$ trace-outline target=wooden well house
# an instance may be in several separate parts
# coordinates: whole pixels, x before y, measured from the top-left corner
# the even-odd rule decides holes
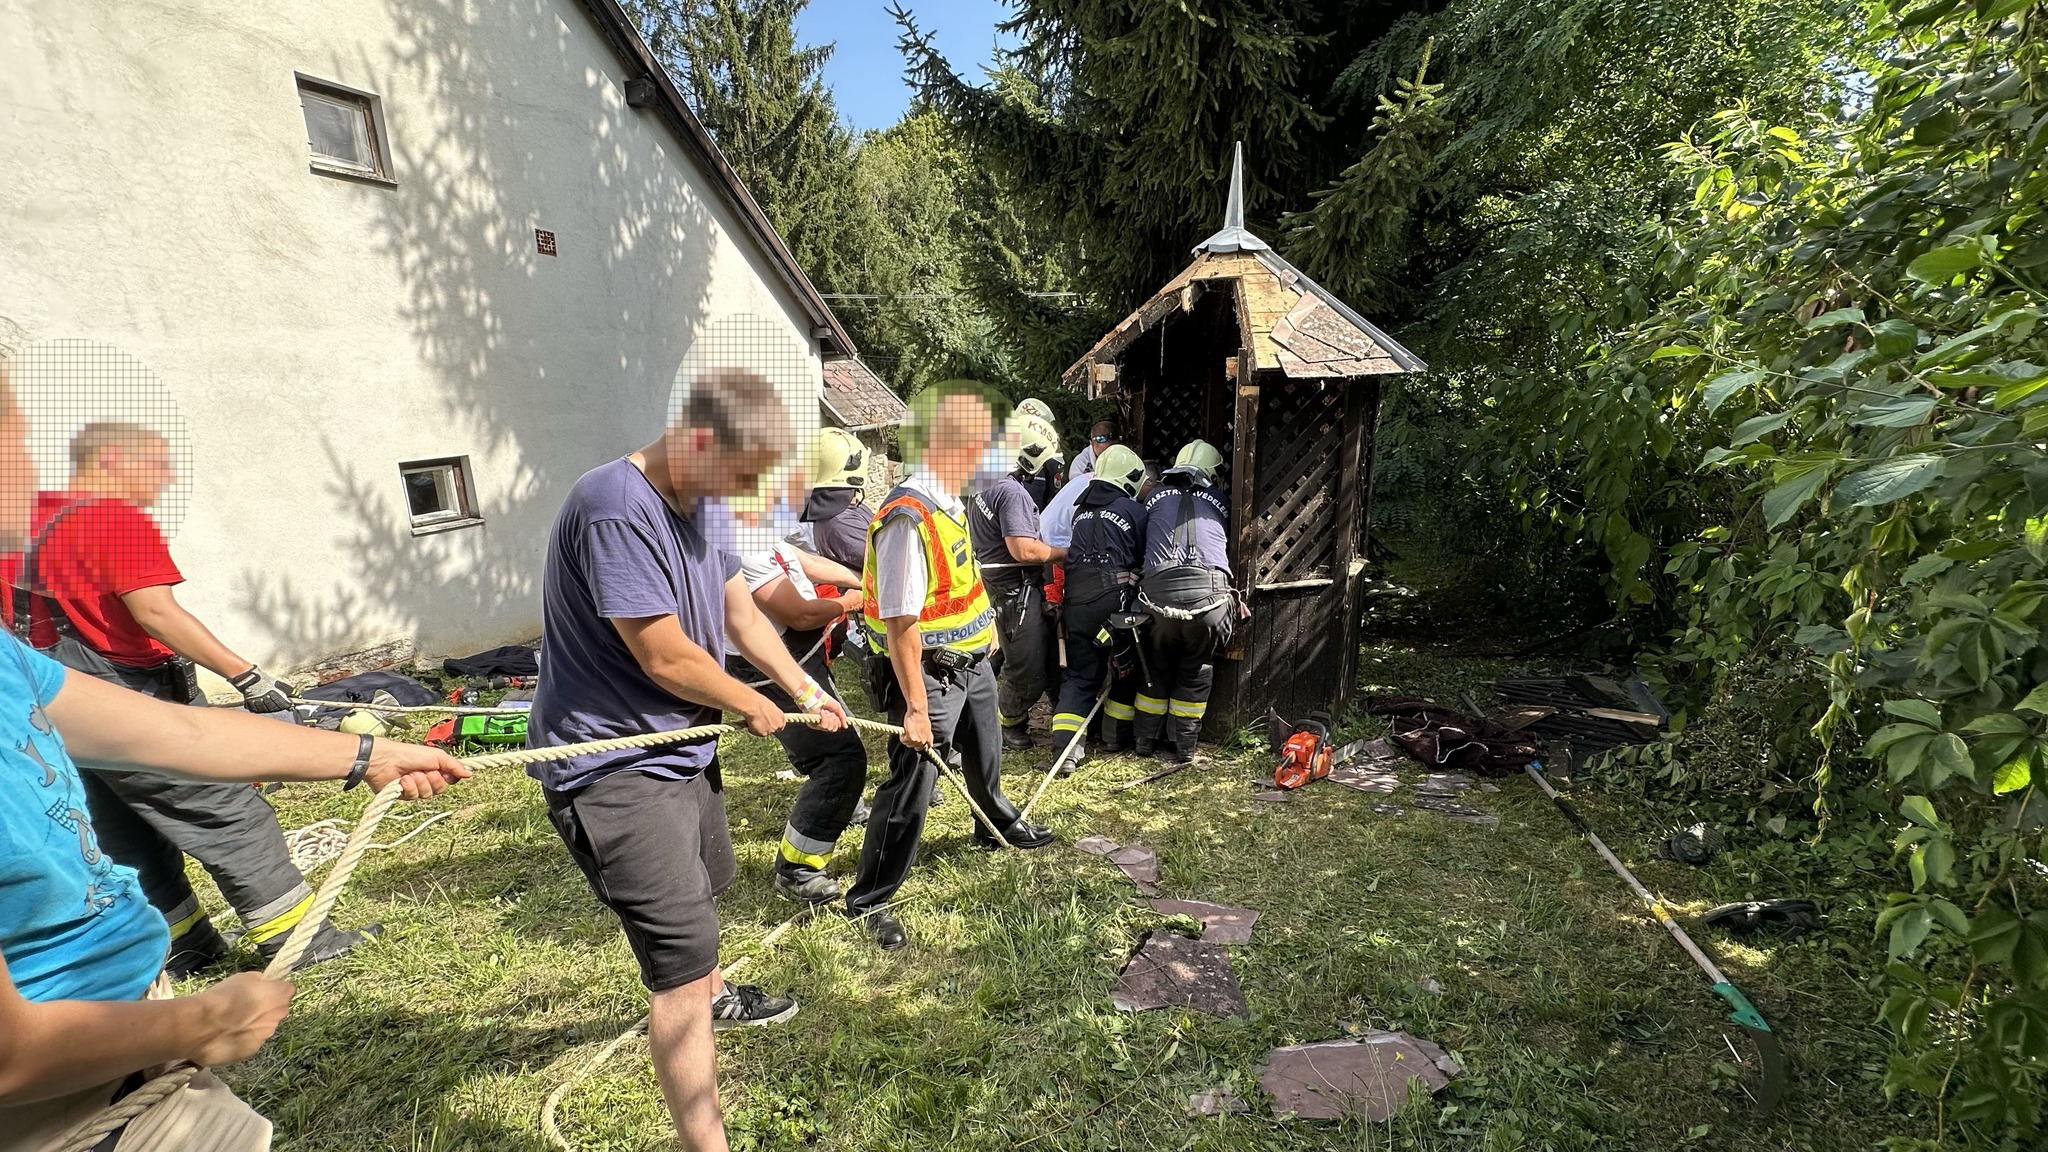
[[[1095,399],[1114,398],[1140,455],[1165,467],[1183,444],[1200,437],[1220,450],[1231,500],[1232,577],[1251,608],[1218,671],[1205,729],[1213,739],[1261,718],[1270,706],[1291,721],[1319,708],[1337,716],[1349,701],[1355,681],[1380,375],[1424,370],[1424,363],[1244,229],[1241,145],[1234,160],[1224,227],[1197,247],[1195,261],[1125,319],[1064,373],[1063,382]]]

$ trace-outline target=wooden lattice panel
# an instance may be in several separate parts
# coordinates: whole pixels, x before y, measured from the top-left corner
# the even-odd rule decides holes
[[[1260,524],[1253,582],[1261,585],[1331,577],[1337,550],[1338,469],[1342,453],[1344,395],[1339,387],[1300,381],[1267,384],[1261,391],[1257,425],[1257,486],[1254,504]]]

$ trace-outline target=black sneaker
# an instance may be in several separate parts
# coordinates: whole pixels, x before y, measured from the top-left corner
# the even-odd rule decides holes
[[[185,978],[214,967],[226,961],[231,953],[231,946],[209,920],[202,918],[196,925],[173,940],[164,967],[173,978]]]
[[[792,998],[769,996],[756,986],[728,983],[723,991],[713,999],[710,1008],[714,1032],[746,1026],[764,1026],[788,1020],[798,1012],[798,1003]]]
[[[296,973],[317,964],[341,958],[382,933],[383,925],[374,923],[364,926],[360,929],[346,931],[337,929],[330,922],[321,924],[308,948],[290,970]],[[271,938],[258,946],[258,951],[266,965],[281,951],[290,934],[289,932]]]

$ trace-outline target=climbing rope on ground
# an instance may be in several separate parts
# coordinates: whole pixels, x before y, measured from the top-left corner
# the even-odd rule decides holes
[[[374,846],[374,832],[403,794],[402,778],[377,791],[351,830],[331,872],[317,889],[310,906],[263,972],[264,979],[283,980],[289,975],[328,916],[363,858]],[[91,1152],[107,1134],[117,1131],[183,1089],[201,1069],[190,1062],[179,1062],[86,1120],[49,1147],[54,1152]],[[580,743],[516,750],[464,758],[460,762],[472,769],[491,769],[562,760],[583,754],[645,747],[734,734],[753,734],[740,725],[715,724]],[[945,759],[928,747],[921,751],[963,795],[974,814],[1004,848],[1013,847],[989,818]],[[902,728],[849,715],[850,724],[873,731],[901,735]],[[794,724],[818,724],[818,715],[788,713],[784,721]]]
[[[294,867],[303,874],[339,856],[346,846],[348,835],[348,821],[338,818],[331,818],[285,832],[286,845]],[[372,844],[370,849],[379,850],[394,848],[414,838],[431,826],[450,817],[453,813],[435,813],[393,842]],[[407,816],[392,816],[392,820],[406,820]]]

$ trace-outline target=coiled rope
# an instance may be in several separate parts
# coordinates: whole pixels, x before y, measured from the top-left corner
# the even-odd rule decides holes
[[[283,980],[289,975],[332,910],[360,862],[371,848],[376,828],[403,795],[402,777],[379,789],[357,821],[331,871],[315,893],[312,904],[263,972],[264,979]],[[48,1146],[48,1152],[90,1152],[106,1135],[120,1129],[187,1086],[200,1069],[190,1062],[181,1062],[100,1111]],[[522,749],[465,758],[460,762],[472,769],[492,769],[563,760],[584,754],[648,747],[733,734],[752,734],[747,728],[728,724],[715,724],[551,747]],[[959,790],[978,819],[1004,848],[1012,847],[945,760],[928,747],[920,751]],[[848,721],[856,727],[901,736],[902,728],[849,715]],[[818,724],[821,718],[812,714],[787,713],[784,718],[788,724]]]

